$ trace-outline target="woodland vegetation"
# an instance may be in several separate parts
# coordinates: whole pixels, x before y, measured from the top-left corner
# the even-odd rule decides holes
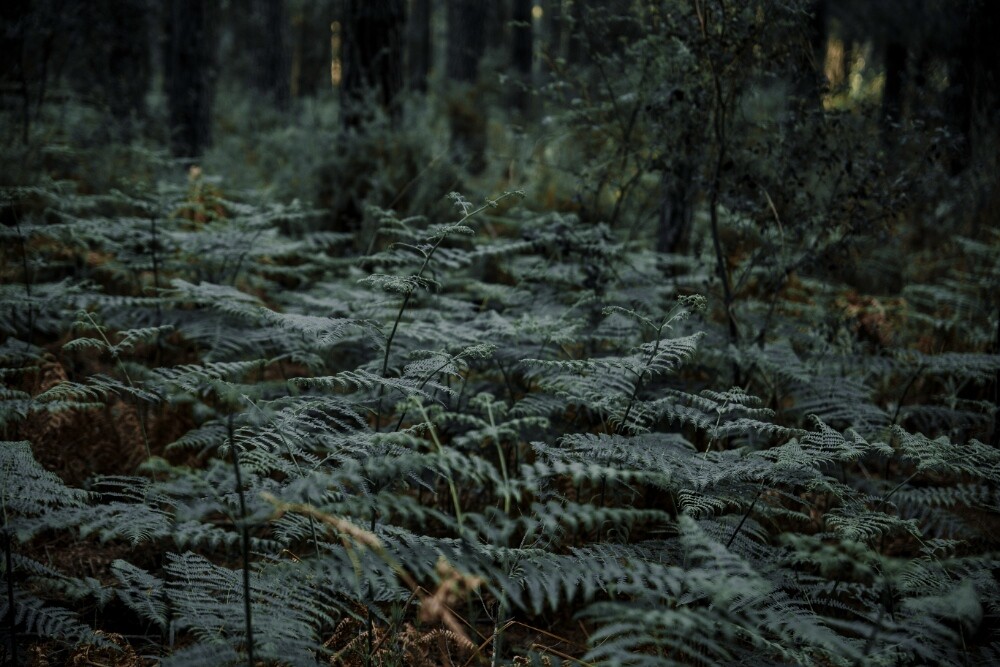
[[[1000,664],[1000,496],[1000,2],[967,0],[7,0],[0,2],[0,573],[0,665],[308,666],[693,665],[883,666]]]

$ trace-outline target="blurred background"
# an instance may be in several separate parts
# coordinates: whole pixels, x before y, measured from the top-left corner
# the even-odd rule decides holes
[[[896,216],[904,194],[910,217],[939,230],[943,205],[951,222],[973,232],[994,209],[997,138],[998,3],[982,0],[788,0],[784,1],[468,0],[6,0],[1,6],[0,125],[4,149],[3,185],[35,183],[40,175],[75,182],[84,193],[152,182],[168,170],[200,169],[263,198],[324,209],[323,228],[348,232],[362,228],[366,205],[376,204],[407,214],[441,211],[443,194],[456,189],[481,194],[511,188],[527,188],[530,206],[605,222],[631,240],[644,239],[662,253],[689,250],[694,213],[716,193],[729,210],[744,209],[759,217],[796,218],[827,209],[838,201],[873,202],[884,215]]]

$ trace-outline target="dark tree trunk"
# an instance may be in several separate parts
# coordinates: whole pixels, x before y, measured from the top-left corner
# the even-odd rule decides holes
[[[18,114],[21,124],[22,143],[28,144],[30,134],[31,118],[31,90],[27,73],[27,28],[30,10],[29,0],[10,0],[0,3],[0,21],[3,29],[0,33],[0,52],[3,56],[0,60],[0,81],[18,90]],[[0,98],[6,107],[5,96]]]
[[[995,371],[993,391],[993,401],[995,410],[993,424],[993,432],[990,439],[990,445],[996,449],[1000,449],[1000,367]],[[997,313],[998,318],[994,345],[994,354],[1000,354],[1000,309]]]
[[[594,0],[574,0],[570,6],[571,11],[569,17],[569,34],[567,59],[570,64],[581,66],[590,65],[591,57],[591,43],[589,31],[591,27],[588,21],[591,11],[589,6]]]
[[[6,89],[13,93],[10,100],[17,105],[16,114],[22,125],[22,141],[29,142],[31,125],[38,117],[45,101],[48,84],[52,81],[59,80],[62,69],[70,59],[90,62],[87,57],[81,58],[81,32],[92,17],[88,7],[70,0],[0,0],[0,74]],[[86,78],[92,83],[93,75],[88,71]]]
[[[364,108],[368,94],[374,95],[377,105],[394,115],[398,112],[396,98],[402,87],[402,39],[405,22],[405,11],[403,0],[347,0],[346,5],[342,47],[343,78],[341,88],[344,124],[349,127],[358,125],[365,115]]]
[[[407,58],[408,86],[413,90],[427,92],[427,79],[431,63],[431,0],[412,0],[407,27]]]
[[[692,209],[693,172],[686,159],[680,159],[673,168],[664,170],[661,177],[661,189],[663,198],[660,206],[656,239],[656,251],[662,253],[675,253],[679,251],[691,221]]]
[[[484,4],[485,24],[489,29],[484,32],[486,48],[499,51],[505,51],[508,45],[509,25],[512,17],[510,4],[512,0],[480,0],[479,4]]]
[[[198,157],[211,142],[211,111],[214,83],[213,77],[215,44],[211,29],[210,4],[199,0],[170,0],[166,13],[166,51],[164,59],[164,72],[172,150],[175,155],[185,157]]]
[[[986,130],[987,137],[1000,126],[1000,4],[992,0],[979,0],[976,4],[973,19],[974,32],[972,41],[974,64],[972,70],[973,79],[970,93],[973,99],[971,106],[975,114],[973,131]]]
[[[544,5],[544,14],[543,14],[545,30],[546,57],[554,61],[564,55],[563,43],[563,24],[564,20],[562,8],[563,3],[562,0],[548,0]]]
[[[133,121],[145,117],[146,94],[149,90],[152,74],[149,46],[150,42],[150,29],[147,4],[142,0],[130,0],[126,2],[108,3],[107,46],[104,51],[107,58],[104,70],[106,74],[105,87],[109,108],[121,130],[121,139],[127,141],[132,137]]]
[[[320,90],[332,90],[331,68],[333,57],[331,44],[332,34],[331,28],[334,18],[332,3],[327,0],[321,0],[308,5],[313,11],[303,9],[295,13],[292,18],[293,38],[293,48],[291,68],[291,93],[293,97],[303,97],[315,96]]]
[[[288,44],[288,18],[286,14],[284,0],[250,0],[250,19],[253,31],[260,38],[251,40],[246,46],[251,49],[253,65],[251,80],[253,87],[279,108],[286,109],[290,101],[291,83],[291,60]]]
[[[512,98],[513,106],[523,112],[527,111],[531,101],[530,91],[533,60],[533,47],[532,0],[514,0],[513,4],[512,19],[513,23],[511,37],[511,64],[516,76]]]
[[[947,94],[949,115],[954,129],[961,141],[953,161],[953,171],[957,173],[969,165],[977,140],[977,135],[982,129],[996,128],[1000,123],[1000,47],[1000,4],[991,0],[969,0],[969,7],[957,56],[953,58],[949,74],[950,86]]]
[[[479,63],[485,49],[485,31],[488,5],[480,0],[449,0],[447,8],[448,43],[446,72],[450,80],[460,85],[448,104],[452,147],[467,163],[469,171],[474,174],[481,173],[485,166],[486,134],[486,121],[481,106],[479,91],[474,85],[478,77]]]
[[[447,11],[448,42],[447,49],[447,64],[446,71],[448,78],[454,81],[466,83],[473,83],[477,80],[479,64],[485,49],[485,33],[487,13],[487,4],[478,0],[448,0]]]
[[[893,125],[899,122],[901,118],[904,80],[906,76],[907,56],[906,46],[900,42],[892,40],[887,44],[885,52],[885,80],[882,103],[882,115],[884,127],[887,132],[891,130]]]
[[[800,108],[806,110],[822,110],[822,99],[827,86],[825,79],[825,62],[828,27],[828,0],[813,0],[810,9],[810,15],[804,26],[804,34],[795,54],[796,70],[794,75],[795,94]]]

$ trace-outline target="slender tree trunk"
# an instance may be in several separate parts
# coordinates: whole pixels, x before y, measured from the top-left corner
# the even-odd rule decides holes
[[[314,96],[322,90],[332,90],[331,67],[333,58],[332,49],[332,25],[334,18],[332,3],[327,0],[320,0],[308,6],[314,10],[301,9],[292,15],[293,42],[290,87],[292,97],[307,97]]]
[[[999,115],[1000,103],[1000,4],[991,0],[969,0],[968,12],[957,52],[952,61],[949,73],[950,87],[947,95],[949,115],[955,132],[962,140],[954,158],[952,171],[956,173],[966,168],[972,160],[979,130],[991,127],[995,129],[1000,122]]]
[[[484,46],[488,49],[500,51],[506,50],[508,43],[509,25],[512,18],[511,9],[511,2],[517,0],[480,0],[477,4],[486,5],[483,7],[486,23],[491,28],[484,32]]]
[[[253,55],[253,69],[251,80],[253,87],[280,109],[287,108],[291,95],[291,58],[288,35],[289,29],[284,0],[252,0],[250,7],[252,32],[261,38],[248,45]]]
[[[427,92],[427,79],[431,64],[431,0],[412,0],[410,13],[407,26],[407,61],[408,84],[410,89],[422,92]]]
[[[447,11],[448,42],[447,49],[447,75],[450,80],[465,83],[474,83],[477,79],[480,61],[484,53],[487,11],[487,5],[479,0],[448,0]]]
[[[212,74],[215,48],[209,13],[211,5],[201,0],[171,0],[167,8],[166,51],[164,60],[165,88],[167,99],[172,152],[177,156],[198,157],[211,141],[211,109],[214,83]]]
[[[825,75],[825,62],[828,26],[828,0],[813,0],[810,9],[810,15],[804,26],[803,38],[796,52],[795,93],[801,110],[822,110],[822,99],[826,88]]]
[[[893,126],[901,120],[904,79],[906,75],[907,55],[907,50],[905,45],[897,41],[891,41],[886,45],[885,56],[885,82],[882,103],[882,117],[884,129],[887,133],[891,132]]]
[[[527,111],[530,105],[531,97],[530,92],[533,61],[533,45],[532,0],[514,0],[513,4],[512,19],[513,23],[511,35],[511,64],[517,78],[514,84],[512,99],[513,106],[523,113]]]
[[[475,85],[479,70],[479,64],[485,49],[487,5],[479,0],[449,0],[447,7],[448,44],[447,49],[447,77],[459,87],[449,102],[449,114],[452,148],[467,161],[468,169],[474,174],[481,173],[485,166],[486,134],[486,121],[481,105],[479,92]]]
[[[543,16],[544,20],[546,49],[547,57],[555,60],[564,56],[563,39],[563,24],[564,20],[563,13],[562,0],[548,0],[544,4],[543,8],[544,12]]]
[[[30,8],[29,0],[9,0],[0,4],[0,20],[4,29],[0,33],[0,52],[3,56],[0,60],[0,80],[18,88],[19,94],[18,115],[21,121],[21,135],[22,143],[27,144],[29,140],[31,120],[31,96],[26,71],[27,52],[26,37]],[[6,100],[0,97],[5,106]]]
[[[567,59],[572,65],[584,66],[590,64],[591,47],[588,30],[590,26],[588,24],[589,4],[594,0],[572,0],[570,7],[569,23],[568,30],[569,34]]]
[[[107,31],[104,52],[107,62],[100,70],[105,79],[105,91],[109,108],[121,131],[121,140],[129,141],[133,131],[133,121],[145,117],[145,99],[150,87],[152,78],[150,50],[151,34],[146,3],[142,0],[128,0],[105,4],[109,21],[103,29]]]
[[[402,38],[405,21],[405,11],[403,0],[347,0],[346,5],[342,47],[343,78],[341,88],[344,124],[349,127],[358,125],[364,116],[366,97],[371,93],[379,106],[394,115],[398,113],[396,98],[402,87],[403,74],[402,65]]]
[[[691,206],[694,174],[687,159],[681,156],[673,167],[664,170],[661,176],[661,190],[663,194],[659,212],[656,239],[656,251],[662,253],[675,253],[679,250],[691,221],[692,213]]]

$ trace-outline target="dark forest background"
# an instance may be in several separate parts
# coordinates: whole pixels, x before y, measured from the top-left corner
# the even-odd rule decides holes
[[[161,149],[212,171],[236,172],[238,185],[263,187],[277,199],[299,198],[329,210],[331,227],[355,226],[367,198],[418,210],[442,187],[459,183],[531,185],[548,205],[617,223],[619,200],[642,199],[634,221],[665,250],[683,242],[690,207],[705,196],[712,115],[719,101],[777,141],[788,143],[810,114],[849,115],[858,133],[882,142],[886,153],[905,161],[905,137],[912,135],[936,143],[929,157],[949,178],[959,175],[978,157],[992,159],[996,152],[997,10],[989,1],[908,0],[886,4],[830,0],[755,5],[760,23],[744,45],[719,43],[700,65],[713,66],[729,100],[715,100],[687,63],[671,62],[646,38],[687,39],[701,3],[560,1],[244,0],[147,2],[143,0],[11,0],[2,4],[3,61],[0,73],[5,140],[12,157],[3,177],[16,183],[22,170],[47,169],[38,147],[57,142],[87,151],[119,144]],[[111,182],[132,170],[123,156],[92,177]],[[739,5],[725,18],[725,4],[704,3],[701,11],[738,22]],[[622,160],[623,169],[596,166],[612,153]],[[69,163],[58,174],[79,178]]]

